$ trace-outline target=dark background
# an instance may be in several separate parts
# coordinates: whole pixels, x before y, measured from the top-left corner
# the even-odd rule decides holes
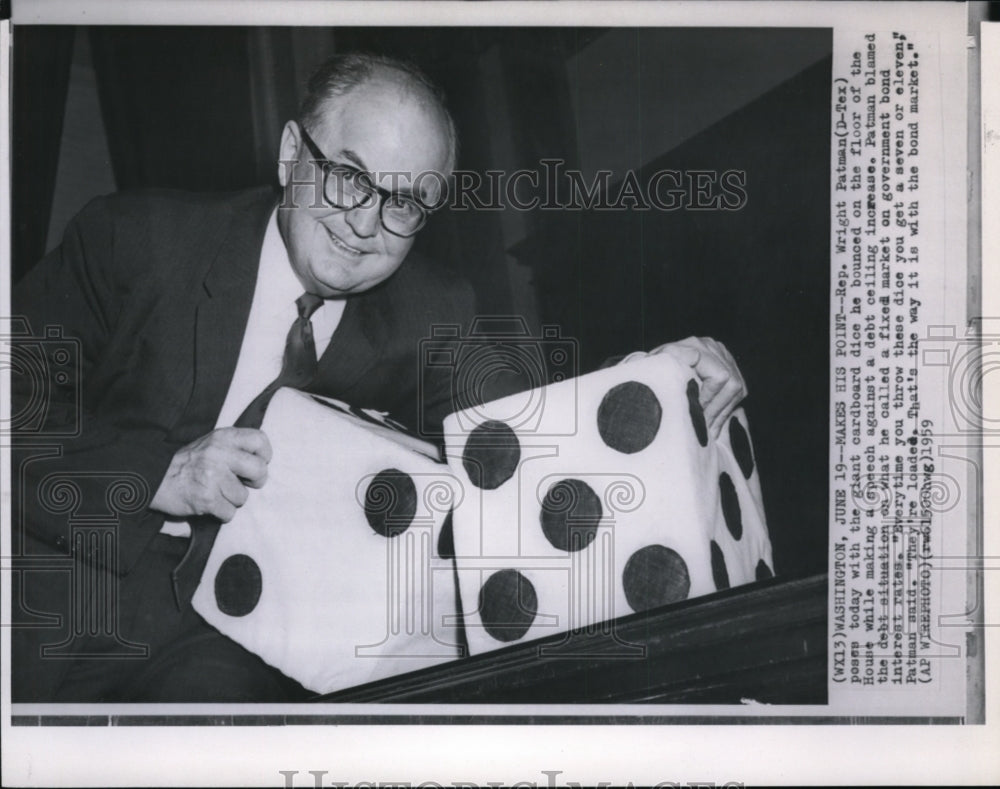
[[[614,184],[630,168],[646,175],[656,169],[746,171],[747,204],[740,211],[447,211],[437,215],[416,242],[423,251],[464,271],[475,286],[483,313],[523,316],[534,332],[546,323],[579,340],[583,372],[610,356],[698,334],[724,341],[741,365],[751,394],[747,400],[778,574],[787,577],[826,572],[828,507],[829,105],[832,37],[829,30],[766,29],[320,28],[106,28],[18,27],[14,32],[13,113],[13,272],[15,279],[59,242],[65,222],[93,196],[119,189],[156,185],[201,190],[232,190],[276,180],[276,154],[281,127],[294,113],[308,72],[330,53],[361,49],[402,56],[417,63],[445,88],[460,133],[460,169],[540,169],[543,157],[559,158],[589,178],[596,169],[612,169]]]

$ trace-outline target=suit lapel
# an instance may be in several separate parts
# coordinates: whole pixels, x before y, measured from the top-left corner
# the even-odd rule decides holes
[[[348,298],[341,320],[326,350],[320,360],[316,379],[310,390],[336,397],[345,396],[370,371],[383,355],[388,336],[391,317],[384,296],[384,288],[380,287],[372,291]]]
[[[272,191],[261,191],[253,193],[251,201],[234,204],[227,228],[216,228],[222,240],[203,280],[201,296],[196,308],[194,359],[195,376],[192,394],[179,426],[187,435],[174,437],[180,440],[190,440],[212,429],[224,402],[237,362],[252,302],[263,239],[274,202]]]
[[[172,437],[187,442],[211,430],[214,426],[227,394],[238,359],[252,303],[264,234],[275,202],[272,191],[255,192],[251,199],[233,207],[228,227],[218,229],[221,242],[204,278],[201,297],[196,308],[194,360],[195,377],[192,395]],[[331,396],[349,396],[384,355],[393,320],[389,294],[390,281],[368,292],[348,298],[341,320],[327,348],[320,359],[316,379],[310,390]]]

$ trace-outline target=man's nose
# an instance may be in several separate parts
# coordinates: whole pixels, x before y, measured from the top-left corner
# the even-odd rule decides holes
[[[379,231],[380,215],[380,201],[377,197],[367,204],[359,205],[347,211],[345,219],[356,235],[366,238],[374,236]]]

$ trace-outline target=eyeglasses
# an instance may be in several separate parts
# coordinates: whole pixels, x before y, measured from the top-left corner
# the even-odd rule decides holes
[[[300,124],[301,136],[316,163],[323,168],[324,176],[323,194],[326,201],[335,207],[344,210],[369,206],[377,199],[380,205],[380,219],[383,227],[391,234],[405,238],[415,235],[425,224],[430,211],[413,198],[399,193],[391,192],[375,184],[371,173],[348,165],[332,162],[326,158],[304,128]]]

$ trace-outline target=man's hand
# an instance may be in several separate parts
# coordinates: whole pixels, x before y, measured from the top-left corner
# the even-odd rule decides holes
[[[271,444],[263,432],[257,429],[228,427],[215,430],[178,450],[173,457],[169,467],[150,505],[151,509],[176,517],[211,515],[224,522],[231,520],[239,507],[245,503],[249,494],[247,487],[260,488],[267,478],[267,465],[272,455]]]
[[[700,400],[709,432],[713,440],[718,438],[723,427],[734,410],[747,395],[747,389],[744,380],[732,355],[723,344],[711,338],[690,337],[681,341],[664,344],[651,351],[649,355],[664,353],[669,354],[682,363],[692,368],[700,384]],[[622,363],[644,354],[630,354]]]

